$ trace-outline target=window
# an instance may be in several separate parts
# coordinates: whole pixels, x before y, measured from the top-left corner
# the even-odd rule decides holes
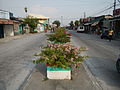
[[[83,27],[80,27],[80,29],[83,29]]]

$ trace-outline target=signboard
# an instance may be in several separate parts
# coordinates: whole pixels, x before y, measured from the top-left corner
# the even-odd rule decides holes
[[[119,9],[113,10],[113,16],[117,16],[120,15],[120,7]]]

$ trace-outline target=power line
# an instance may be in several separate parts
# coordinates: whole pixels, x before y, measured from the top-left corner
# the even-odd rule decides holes
[[[114,0],[114,11],[116,8],[116,0]]]
[[[113,5],[103,10],[92,15],[92,16],[97,15],[104,12],[113,8],[115,6]],[[120,6],[120,4],[116,4],[116,6]]]
[[[117,1],[120,3],[120,0]]]
[[[112,8],[113,8],[114,5],[111,6],[103,10],[92,15],[92,16],[97,15],[106,11]]]
[[[113,3],[111,3],[105,7],[98,10],[97,9],[98,13],[100,11],[102,11],[109,7],[113,5]],[[97,13],[94,13],[90,16],[92,16]],[[91,10],[95,12],[97,11],[95,10]]]
[[[120,4],[116,4],[116,6],[120,6]]]

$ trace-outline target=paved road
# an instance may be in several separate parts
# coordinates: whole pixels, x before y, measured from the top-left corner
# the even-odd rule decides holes
[[[103,90],[120,90],[120,74],[118,74],[116,70],[115,65],[118,55],[120,51],[119,49],[120,47],[120,41],[115,41],[109,42],[108,40],[100,39],[100,37],[96,35],[92,35],[81,33],[76,33],[76,31],[74,31],[70,30],[70,31],[73,35],[73,40],[75,44],[76,42],[76,46],[84,46],[88,47],[89,51],[88,49],[87,54],[90,58],[84,62],[88,67],[91,72],[95,77],[97,81],[97,84],[103,88]]]
[[[22,37],[22,36],[17,39],[11,40],[11,38],[9,42],[9,40],[4,40],[7,42],[5,42],[1,40],[3,42],[0,42],[0,90],[17,90],[27,76],[32,70],[34,66],[34,63],[33,65],[32,60],[36,57],[33,57],[33,53],[34,54],[40,51],[39,47],[44,44],[45,44],[46,40],[45,40],[46,38],[44,34],[45,33],[40,33],[38,34],[33,34],[27,35]]]

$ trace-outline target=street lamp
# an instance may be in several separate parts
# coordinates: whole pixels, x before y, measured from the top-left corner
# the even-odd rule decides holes
[[[27,7],[24,8],[24,9],[27,14]]]
[[[62,23],[63,16],[61,16],[61,26],[63,26],[63,21]]]
[[[24,9],[24,10],[26,14],[26,18],[27,16],[27,14],[28,10],[26,6]]]

